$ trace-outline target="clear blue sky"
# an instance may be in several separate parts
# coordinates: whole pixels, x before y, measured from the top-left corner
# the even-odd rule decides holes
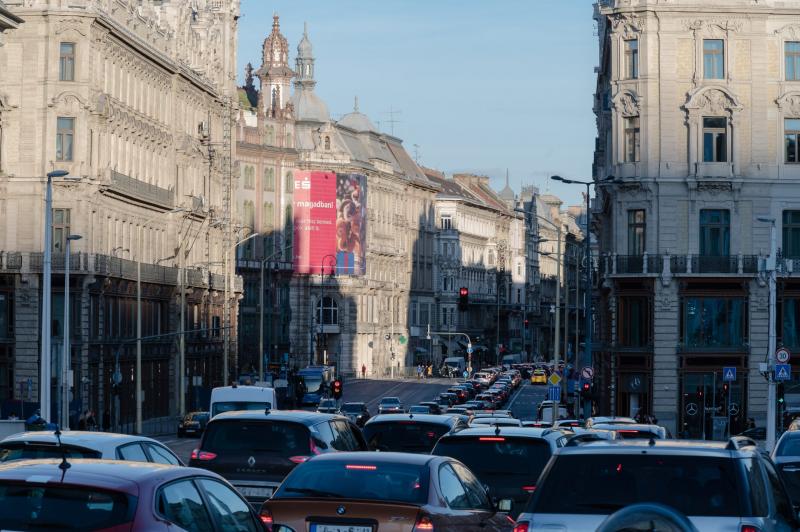
[[[281,29],[289,41],[291,67],[306,20],[316,60],[317,93],[326,101],[334,119],[352,110],[354,95],[359,97],[361,110],[386,132],[391,132],[389,109],[399,110],[393,130],[413,156],[417,143],[422,164],[448,172],[469,171],[489,174],[496,189],[502,188],[506,167],[510,174],[512,187],[518,192],[521,184],[535,184],[564,198],[567,203],[580,203],[582,188],[551,182],[547,176],[555,174],[581,179],[590,177],[596,129],[592,109],[597,48],[590,0],[242,0],[238,50],[240,79],[246,62],[260,67],[263,41],[270,32],[273,10],[280,15]]]

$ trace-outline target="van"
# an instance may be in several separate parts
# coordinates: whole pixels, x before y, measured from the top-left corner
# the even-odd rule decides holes
[[[262,411],[277,408],[277,402],[275,389],[266,387],[256,386],[226,386],[212,389],[209,412],[212,418],[220,413],[225,412],[243,410],[258,410]]]
[[[446,357],[443,362],[443,373],[446,372],[449,374],[444,376],[461,377],[463,372],[466,370],[466,365],[464,357]]]

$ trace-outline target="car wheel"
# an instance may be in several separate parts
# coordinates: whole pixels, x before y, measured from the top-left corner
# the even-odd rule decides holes
[[[668,506],[654,503],[642,503],[628,506],[612,514],[598,527],[596,532],[616,532],[622,530],[657,530],[661,532],[698,532],[688,518],[680,512]],[[643,526],[647,528],[639,528]]]

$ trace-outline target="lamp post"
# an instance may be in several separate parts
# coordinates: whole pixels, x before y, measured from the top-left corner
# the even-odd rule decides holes
[[[40,356],[40,380],[39,384],[40,408],[40,416],[46,420],[51,420],[51,392],[52,370],[51,336],[52,274],[52,179],[69,175],[69,171],[61,170],[56,170],[46,174],[46,182],[43,255],[42,298]]]
[[[776,431],[776,383],[774,378],[776,342],[776,260],[777,256],[776,239],[776,218],[765,217],[757,217],[758,221],[770,224],[770,255],[765,267],[768,275],[769,299],[769,318],[768,349],[767,358],[768,370],[767,374],[768,382],[767,413],[766,444],[766,452],[771,452],[775,445]]]
[[[264,288],[265,264],[277,256],[282,255],[294,246],[291,243],[290,245],[281,250],[276,252],[261,260],[260,269],[259,311],[259,380],[264,381]],[[272,296],[269,301],[272,302]]]
[[[69,235],[66,237],[65,256],[65,283],[64,287],[63,332],[63,345],[60,381],[61,400],[60,425],[63,430],[69,430],[69,387],[68,378],[71,365],[71,352],[70,303],[70,264],[71,242],[83,238],[79,235]]]

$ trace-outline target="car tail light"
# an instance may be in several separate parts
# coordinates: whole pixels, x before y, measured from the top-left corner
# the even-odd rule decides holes
[[[417,519],[415,526],[414,524],[413,532],[430,532],[434,531],[434,526],[429,516],[423,515]]]
[[[313,455],[317,455],[321,454],[321,452],[315,443],[313,438],[310,438],[309,443],[310,453]]]
[[[374,471],[378,469],[375,465],[353,464],[349,464],[344,467],[348,470],[361,470]]]
[[[288,458],[290,459],[289,460],[294,463],[297,464],[303,463],[309,460],[311,458],[308,456],[292,456]]]
[[[201,451],[198,449],[194,449],[191,454],[191,459],[196,460],[204,461],[208,461],[213,460],[217,458],[217,454],[211,452]]]
[[[760,532],[760,530],[758,527],[751,525],[742,525],[740,532]]]
[[[481,437],[480,436],[479,441],[492,442],[504,442],[506,438],[502,437]]]
[[[529,493],[533,493],[536,489],[536,486],[534,485],[527,485],[529,486],[524,486],[523,485],[522,490]]]
[[[513,532],[529,532],[529,527],[528,523],[519,523],[514,527]]]
[[[272,514],[268,508],[262,508],[260,512],[260,517],[261,521],[265,526],[268,531],[271,532],[273,523],[274,523]]]

